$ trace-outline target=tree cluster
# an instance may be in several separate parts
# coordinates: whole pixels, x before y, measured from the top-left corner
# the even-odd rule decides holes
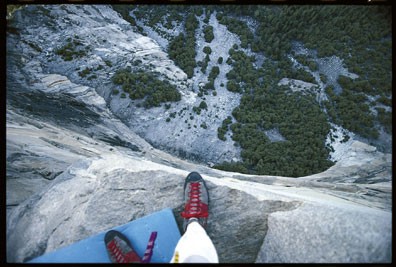
[[[240,37],[241,43],[241,47],[244,48],[248,48],[248,44],[252,43],[254,39],[254,35],[247,25],[242,21],[238,19],[232,17],[226,16],[220,12],[217,14],[217,18],[220,24],[226,25],[228,30],[236,34]]]
[[[181,33],[169,43],[168,50],[169,57],[187,74],[188,78],[190,78],[193,76],[193,72],[196,65],[195,59],[196,53],[195,46],[196,40],[195,35],[195,31],[198,26],[198,21],[196,18],[194,13],[190,13],[187,17],[185,23],[185,34]]]
[[[330,128],[325,115],[320,109],[313,97],[302,96],[298,94],[288,94],[280,88],[275,88],[270,90],[266,96],[243,96],[239,107],[234,110],[233,115],[237,122],[230,125],[233,140],[241,146],[242,150],[241,154],[244,168],[251,174],[263,174],[296,177],[307,175],[323,171],[333,164],[328,160],[329,150],[325,145],[325,140]],[[276,128],[287,141],[271,142],[263,131]],[[224,169],[222,165],[217,167]]]
[[[207,110],[208,107],[206,102],[205,101],[201,101],[200,105],[196,107],[196,106],[193,107],[193,111],[198,115],[202,114],[201,113],[201,110]]]
[[[241,148],[242,162],[237,164],[229,163],[220,164],[215,167],[226,170],[237,170],[253,174],[261,174],[278,175],[294,177],[301,176],[323,171],[333,164],[328,160],[330,149],[325,146],[326,136],[330,129],[326,116],[320,108],[313,95],[302,95],[298,93],[294,93],[287,87],[280,87],[276,85],[282,76],[293,70],[291,62],[286,60],[275,64],[268,61],[260,68],[254,68],[255,57],[247,56],[244,52],[232,48],[229,52],[230,56],[229,62],[234,68],[227,74],[228,82],[227,87],[243,94],[239,106],[231,113],[237,122],[230,124],[231,120],[224,121],[218,132],[219,139],[224,140],[226,132],[230,129],[232,133],[232,138]],[[271,142],[264,132],[275,128],[287,141]],[[297,78],[310,81],[307,77],[296,77]]]
[[[326,88],[326,92],[329,97],[330,101],[326,102],[325,105],[328,111],[330,117],[334,123],[341,125],[345,128],[367,138],[372,138],[376,139],[379,135],[374,126],[375,116],[371,114],[369,106],[367,103],[367,97],[358,90],[353,90],[356,85],[352,79],[344,76],[339,76],[338,82],[342,87],[342,92],[338,95],[334,93],[334,89],[331,87]]]
[[[121,85],[122,89],[125,93],[128,93],[130,98],[134,100],[137,99],[144,99],[143,104],[144,108],[149,108],[157,106],[160,106],[161,103],[170,101],[175,102],[179,101],[181,99],[181,95],[175,86],[171,85],[168,81],[159,79],[152,74],[141,71],[133,73],[126,69],[121,69],[116,72],[112,78],[113,82],[118,85]]]
[[[219,75],[220,71],[219,67],[217,66],[213,66],[208,76],[208,83],[206,83],[204,87],[199,90],[203,92],[201,93],[208,94],[209,89],[210,90],[215,90],[214,82],[218,75]]]
[[[301,41],[307,48],[317,50],[319,57],[326,57],[336,55],[343,59],[349,70],[363,78],[367,84],[365,92],[374,95],[379,93],[387,97],[391,97],[392,65],[392,29],[391,25],[392,15],[390,6],[326,6],[284,6],[274,9],[264,6],[258,6],[254,14],[260,25],[256,35],[255,43],[251,48],[256,47],[258,51],[264,51],[268,56],[275,55],[274,59],[279,60],[281,55],[289,54],[291,41]]]
[[[229,126],[232,122],[232,118],[233,117],[229,116],[227,118],[223,120],[222,125],[222,126],[218,128],[218,138],[223,141],[226,141],[226,139],[225,135],[229,129]]]
[[[133,26],[137,26],[135,19],[133,17],[129,15],[129,12],[133,9],[133,5],[112,5],[112,8],[119,13],[122,17],[124,19],[128,22]]]
[[[226,87],[229,91],[238,93],[242,93],[245,91],[244,87],[249,88],[248,92],[249,90],[255,88],[260,77],[261,73],[254,68],[253,64],[255,60],[254,56],[248,56],[242,51],[238,51],[233,48],[232,47],[229,51],[230,58],[226,61],[233,67],[226,75],[228,81]]]
[[[392,75],[392,43],[391,10],[389,6],[281,6],[277,7],[261,6],[245,6],[241,8],[237,6],[229,6],[225,12],[218,12],[218,19],[224,21],[226,16],[236,17],[241,15],[254,17],[259,24],[251,48],[254,52],[262,52],[273,60],[278,67],[275,72],[287,77],[315,83],[315,79],[308,73],[301,69],[292,69],[284,56],[291,52],[291,44],[295,41],[301,41],[307,48],[317,50],[317,57],[327,57],[335,55],[343,59],[345,64],[349,71],[358,74],[359,78],[352,81],[345,77],[340,77],[338,82],[345,91],[335,99],[330,99],[330,103],[325,104],[332,120],[337,121],[347,129],[355,131],[364,137],[377,138],[376,122],[380,123],[388,133],[392,127],[389,118],[390,111],[385,113],[381,110],[375,118],[368,105],[382,104],[391,108],[392,91],[391,87]],[[318,70],[317,64],[306,56],[296,55],[296,59],[302,64],[309,67],[313,72]],[[229,89],[235,91],[240,91],[240,81],[229,81]],[[374,96],[381,95],[375,102],[371,102],[364,98],[363,94]],[[272,73],[265,81],[277,76]],[[326,83],[326,77],[321,75],[322,81]]]
[[[66,39],[66,44],[60,48],[59,48],[55,50],[55,54],[60,55],[64,61],[71,61],[76,58],[80,58],[86,56],[89,50],[89,48],[84,46],[83,45],[81,41],[78,37],[79,36],[74,36],[74,38],[70,37]]]
[[[211,43],[214,38],[213,30],[213,26],[209,25],[207,25],[206,27],[205,25],[203,32],[204,32],[204,36],[205,40],[207,43]]]

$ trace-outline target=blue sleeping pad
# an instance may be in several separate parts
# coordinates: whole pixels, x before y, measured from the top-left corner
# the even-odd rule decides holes
[[[151,262],[164,263],[169,263],[173,255],[175,248],[180,237],[180,233],[178,227],[171,209],[168,208],[130,222],[126,224],[112,228],[121,232],[128,237],[136,252],[142,258],[144,254],[151,232],[155,231],[158,233],[156,239]],[[111,263],[107,253],[104,241],[104,236],[106,231],[90,237],[55,251],[47,253],[32,260],[28,263]]]

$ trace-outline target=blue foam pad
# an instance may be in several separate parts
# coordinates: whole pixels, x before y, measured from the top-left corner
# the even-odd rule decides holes
[[[173,255],[175,248],[180,237],[180,233],[178,227],[171,209],[166,209],[135,220],[123,225],[112,228],[121,232],[128,237],[138,255],[142,258],[144,254],[151,232],[156,231],[158,232],[151,260],[151,262],[165,263],[169,263]],[[47,253],[32,260],[28,263],[111,263],[107,253],[104,241],[104,236],[106,231],[90,237],[55,251]]]

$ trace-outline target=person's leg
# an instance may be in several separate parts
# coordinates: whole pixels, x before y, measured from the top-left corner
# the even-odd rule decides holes
[[[175,261],[175,255],[178,254],[178,263],[199,262],[218,263],[218,256],[215,248],[210,238],[207,234],[204,228],[200,225],[196,219],[191,219],[191,221],[188,225],[186,231],[179,241],[175,249],[174,255],[171,261],[173,264]]]
[[[185,232],[179,241],[175,249],[171,262],[207,262],[218,263],[218,258],[216,250],[210,238],[206,233],[205,229],[209,212],[208,210],[209,204],[209,195],[204,179],[196,172],[192,172],[187,177],[185,181],[184,188],[185,207],[181,215],[184,219],[183,228]]]

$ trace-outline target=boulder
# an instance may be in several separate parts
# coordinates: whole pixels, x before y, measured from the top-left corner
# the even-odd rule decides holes
[[[391,213],[372,209],[346,205],[329,205],[305,204],[297,209],[286,212],[277,212],[270,215],[268,219],[268,231],[256,262],[273,263],[386,263],[390,263],[392,256],[392,234]]]

